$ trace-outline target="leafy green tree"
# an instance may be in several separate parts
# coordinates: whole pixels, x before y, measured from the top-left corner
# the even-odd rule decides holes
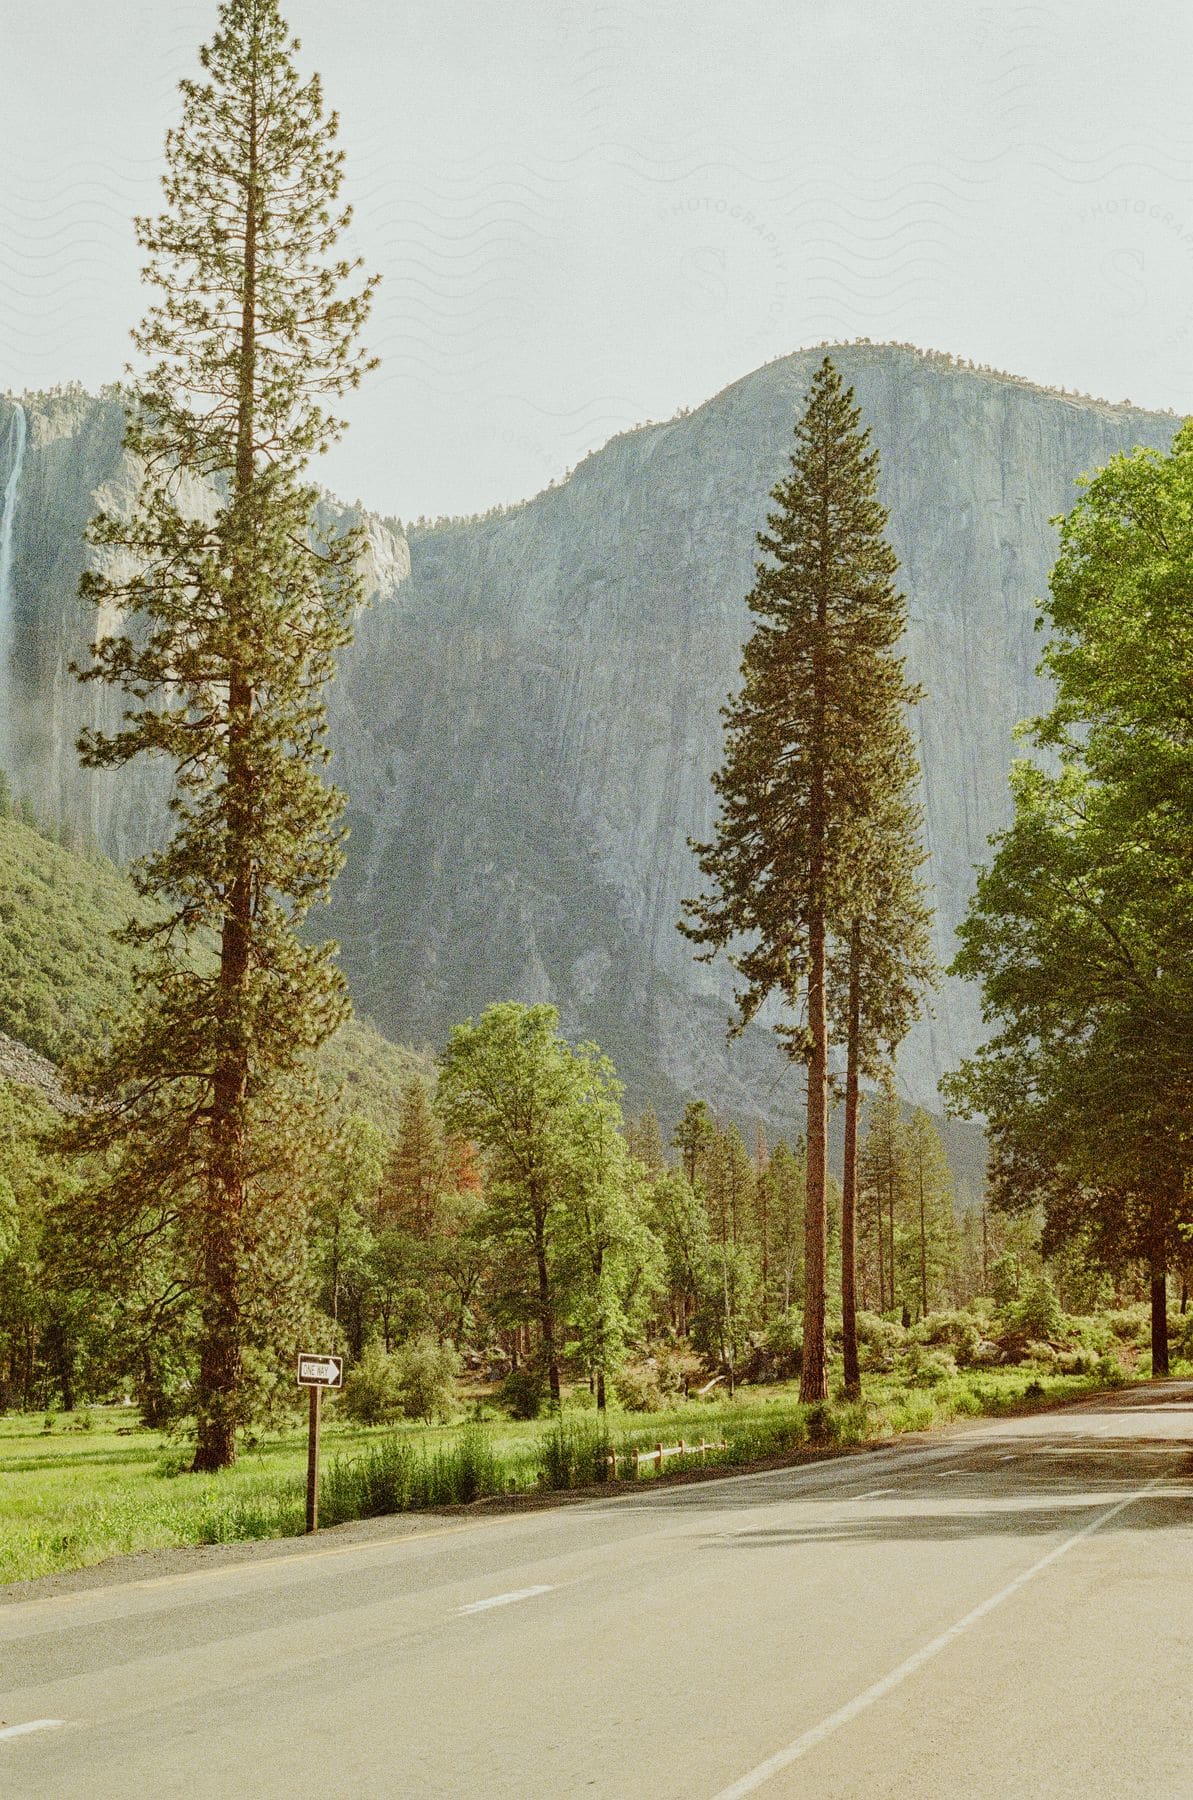
[[[359,1115],[347,1116],[321,1161],[312,1199],[310,1264],[321,1305],[332,1321],[332,1348],[346,1347],[354,1358],[363,1352],[368,1324],[368,1300],[374,1239],[370,1224],[385,1157],[385,1141],[378,1128]]]
[[[694,1187],[684,1172],[674,1169],[666,1171],[651,1186],[648,1199],[649,1218],[656,1238],[661,1247],[670,1318],[675,1330],[686,1336],[699,1301],[710,1252],[711,1238],[708,1214],[702,1188]]]
[[[826,358],[814,379],[787,475],[772,491],[776,506],[757,542],[764,555],[747,602],[758,623],[743,653],[741,690],[725,710],[725,760],[713,780],[721,803],[714,842],[696,846],[708,889],[688,905],[684,932],[708,958],[725,949],[738,975],[739,1030],[773,994],[804,1016],[779,1028],[791,1054],[806,1065],[807,1090],[804,1332],[800,1395],[811,1402],[827,1397],[826,1361],[828,1020],[826,980],[829,939],[869,909],[867,843],[893,797],[907,788],[911,753],[902,711],[916,697],[895,651],[905,623],[905,603],[892,584],[897,562],[883,535],[887,515],[876,498],[878,458],[830,359]]]
[[[131,618],[128,631],[102,628],[84,677],[122,688],[129,704],[119,731],[85,733],[80,750],[87,765],[114,769],[145,753],[173,764],[175,835],[139,867],[137,885],[154,909],[126,935],[145,951],[146,1013],[78,1076],[91,1105],[73,1135],[76,1146],[119,1153],[92,1214],[100,1231],[125,1230],[130,1249],[151,1229],[164,1231],[201,1317],[194,1391],[197,1470],[218,1470],[234,1461],[237,1428],[254,1413],[259,1371],[291,1352],[304,1291],[302,1194],[320,1124],[309,1059],[347,1013],[346,993],[329,946],[305,941],[297,927],[340,867],[339,796],[325,786],[324,691],[359,598],[355,538],[311,535],[316,490],[303,478],[307,461],[337,438],[343,423],[331,409],[370,365],[355,343],[373,292],[336,248],[349,213],[339,202],[343,161],[318,78],[302,81],[276,0],[224,0],[199,81],[182,82],[182,121],[166,138],[165,211],[137,224],[156,298],[133,339],[144,360],[125,440],[145,473],[131,519],[100,512],[89,534],[104,560],[82,585],[104,620]]]
[[[499,1003],[489,1007],[478,1021],[454,1027],[443,1057],[435,1104],[449,1131],[475,1142],[486,1157],[486,1214],[483,1228],[492,1242],[516,1251],[535,1301],[541,1358],[555,1406],[561,1400],[561,1302],[558,1240],[566,1215],[566,1202],[584,1081],[583,1070],[560,1035],[554,1007]]]
[[[657,1243],[650,1231],[643,1206],[644,1170],[631,1159],[621,1130],[620,1091],[610,1063],[589,1045],[573,1052],[582,1084],[575,1109],[567,1186],[564,1255],[569,1263],[570,1312],[581,1356],[594,1377],[598,1411],[605,1411],[608,1378],[616,1375],[624,1359],[630,1332],[643,1320],[654,1299],[661,1269]]]
[[[401,1415],[402,1409],[402,1393],[398,1364],[378,1340],[371,1340],[345,1372],[342,1391],[337,1397],[337,1404],[354,1423],[366,1426],[375,1426],[390,1423]]]
[[[982,981],[984,1013],[997,1032],[952,1084],[954,1103],[989,1115],[1003,1203],[1045,1207],[1045,1249],[1076,1236],[1108,1266],[1127,1253],[1146,1261],[1151,1286],[1153,1369],[1167,1371],[1166,1274],[1175,1246],[1188,1226],[1193,1107],[1193,747],[1188,695],[1193,639],[1188,593],[1193,570],[1193,428],[1185,424],[1167,457],[1145,449],[1117,458],[1089,479],[1063,529],[1041,622],[1050,632],[1043,666],[1057,683],[1054,708],[1031,726],[1032,741],[1060,761],[1055,773],[1021,766],[1014,772],[1015,819],[978,887],[955,966]]]
[[[403,1345],[390,1358],[395,1367],[402,1409],[406,1416],[428,1423],[449,1419],[454,1408],[457,1383],[462,1369],[462,1360],[451,1343],[437,1339],[433,1333],[423,1332]]]
[[[963,928],[956,970],[982,981],[984,1015],[997,1028],[980,1051],[943,1085],[953,1107],[985,1114],[992,1144],[996,1205],[1016,1213],[1043,1208],[1045,1253],[1076,1237],[1105,1269],[1136,1256],[1149,1267],[1153,1310],[1153,1367],[1161,1374],[1167,1367],[1166,1268],[1188,1207],[1189,1154],[1184,1097],[1189,1079],[1179,1028],[1185,1013],[1182,902],[1149,849],[1148,830],[1117,782],[1097,782],[1072,758],[1054,775],[1021,763],[1014,772],[1015,819],[982,877]],[[1169,893],[1168,914],[1154,903],[1152,883],[1158,878]]]

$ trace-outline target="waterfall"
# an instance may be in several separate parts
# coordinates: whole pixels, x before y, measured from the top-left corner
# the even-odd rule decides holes
[[[7,473],[0,516],[0,768],[5,767],[11,752],[11,681],[13,622],[12,574],[14,521],[27,438],[27,422],[24,409],[16,404],[12,417],[7,442]]]

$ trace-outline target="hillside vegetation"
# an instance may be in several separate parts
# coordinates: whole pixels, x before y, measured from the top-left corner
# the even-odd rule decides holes
[[[59,1064],[101,1026],[105,1016],[119,1015],[136,993],[132,952],[112,935],[141,904],[128,878],[102,855],[68,849],[20,818],[0,816],[0,1031]],[[388,1042],[370,1025],[354,1017],[337,1033],[320,1057],[321,1073],[329,1089],[340,1095],[344,1105],[382,1127],[395,1121],[400,1092],[414,1075],[431,1076],[431,1057]]]

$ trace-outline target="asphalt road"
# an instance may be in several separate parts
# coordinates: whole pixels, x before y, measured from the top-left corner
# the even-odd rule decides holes
[[[1193,1386],[1166,1383],[1056,1414],[978,1426],[932,1441],[777,1473],[724,1479],[532,1513],[432,1522],[416,1533],[345,1544],[333,1534],[246,1562],[20,1601],[0,1608],[0,1794],[15,1796],[514,1796],[737,1797],[1070,1797],[1193,1797]]]

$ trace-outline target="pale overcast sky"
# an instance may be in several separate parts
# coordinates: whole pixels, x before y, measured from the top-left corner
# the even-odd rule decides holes
[[[403,517],[478,509],[535,492],[620,428],[697,403],[767,359],[821,339],[859,336],[915,341],[1069,388],[1193,411],[1193,8],[1184,0],[1062,0],[1024,5],[938,0],[352,0],[291,0],[285,10],[342,117],[358,248],[385,279],[370,337],[384,364],[352,406],[353,430],[318,472],[338,492]],[[142,304],[130,214],[155,205],[163,132],[178,112],[174,85],[215,23],[216,0],[0,0],[0,391],[116,377]]]

